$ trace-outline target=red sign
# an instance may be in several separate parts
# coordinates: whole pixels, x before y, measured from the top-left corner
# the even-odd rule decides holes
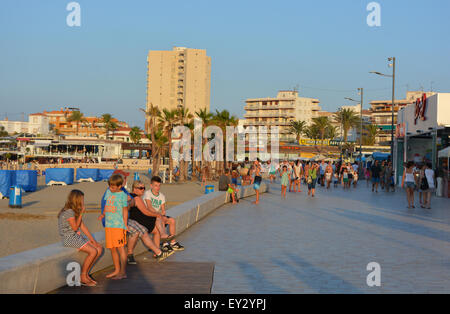
[[[427,120],[426,119],[425,114],[427,106],[427,97],[425,93],[422,96],[422,98],[418,98],[416,101],[415,108],[415,122],[414,120],[415,125],[417,124],[417,120],[419,119],[423,121]]]
[[[395,132],[397,138],[403,138],[405,137],[406,129],[406,124],[404,123],[398,123],[395,130],[396,134]]]

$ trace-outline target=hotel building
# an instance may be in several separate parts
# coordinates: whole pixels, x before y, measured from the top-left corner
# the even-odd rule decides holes
[[[380,145],[391,146],[392,115],[392,99],[390,100],[378,100],[370,102],[371,108],[370,107],[371,113],[372,124],[378,125],[380,127],[380,131],[376,139],[376,144]],[[410,104],[415,103],[416,99],[421,97],[424,93],[428,98],[436,93],[431,92],[413,91],[407,91],[405,99],[396,99],[394,103],[394,129],[397,122],[397,114],[399,110]]]
[[[201,109],[207,108],[208,113],[210,108],[211,67],[211,57],[206,55],[206,50],[180,47],[174,47],[172,51],[150,51],[147,60],[148,67],[147,78],[147,94],[146,105],[148,110],[151,104],[158,107],[160,110],[165,109],[170,110],[180,108],[186,108],[192,114]]]
[[[319,116],[320,107],[318,99],[299,97],[297,91],[279,91],[276,98],[263,98],[247,99],[245,107],[246,112],[244,116],[245,120],[241,123],[246,127],[252,126],[256,127],[263,126],[270,127],[279,126],[280,141],[288,141],[295,140],[295,135],[291,134],[290,130],[291,121],[296,121],[300,120],[304,121],[309,125],[312,121],[312,119]]]

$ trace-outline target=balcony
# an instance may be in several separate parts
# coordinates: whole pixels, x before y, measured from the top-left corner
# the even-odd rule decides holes
[[[271,105],[253,104],[248,104],[243,108],[246,110],[253,110],[276,109],[295,109],[295,104],[293,103],[289,104],[287,103],[285,104],[275,105]]]
[[[290,118],[294,118],[296,114],[292,113],[281,112],[277,113],[257,112],[249,112],[244,115],[245,118],[253,118],[251,117],[258,118],[266,118],[264,117],[271,118],[281,118],[283,119],[285,117]]]

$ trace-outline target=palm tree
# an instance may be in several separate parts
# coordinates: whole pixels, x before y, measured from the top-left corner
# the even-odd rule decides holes
[[[360,122],[360,118],[359,117],[353,110],[349,109],[343,109],[341,108],[334,116],[335,121],[339,123],[343,129],[344,143],[346,143],[349,130],[354,127],[358,126]]]
[[[175,109],[171,110],[163,109],[163,110],[160,117],[159,118],[159,125],[160,129],[163,129],[166,136],[168,140],[168,144],[169,164],[169,173],[172,174],[173,168],[173,160],[171,155],[172,145],[172,131],[174,126],[176,122],[176,116],[177,112]]]
[[[202,123],[202,129],[206,128],[210,122],[213,116],[213,114],[209,112],[208,111],[205,107],[204,109],[201,109],[195,113],[196,116],[201,119]]]
[[[332,140],[333,140],[337,137],[338,133],[338,128],[330,124],[326,131],[325,138]]]
[[[297,121],[291,121],[291,125],[289,129],[289,130],[291,133],[296,135],[296,142],[298,143],[301,137],[305,132],[306,128],[306,122],[304,121],[299,120]]]
[[[130,131],[129,134],[131,141],[136,144],[140,143],[141,137],[141,131],[142,131],[138,126],[134,126]]]
[[[82,123],[86,122],[86,120],[84,117],[83,113],[82,113],[79,111],[73,111],[71,115],[67,118],[67,122],[75,122],[76,124],[76,131],[77,137],[79,134],[79,124]]]
[[[230,114],[229,110],[224,110],[220,111],[216,110],[216,113],[213,115],[212,122],[216,125],[221,128],[223,136],[223,147],[225,147],[226,137],[226,127],[228,126],[232,126],[236,127],[239,123],[239,119],[235,116]],[[223,162],[217,162],[217,167],[216,167],[220,174],[221,170],[223,170],[225,163]],[[225,155],[225,148],[224,150],[224,157]]]
[[[193,116],[189,111],[190,110],[183,107],[181,107],[176,110],[176,123],[179,125],[184,126],[191,127]],[[180,181],[184,181],[187,177],[188,167],[186,167],[186,162],[185,160],[180,158],[179,162],[180,174]],[[180,146],[180,156],[184,156],[185,153],[182,146]]]
[[[317,127],[316,125],[312,124],[308,126],[305,129],[304,133],[307,137],[311,139],[316,140],[319,138],[320,138],[320,132]]]
[[[368,124],[370,125],[365,125],[364,128],[366,132],[366,134],[363,138],[364,145],[374,146],[372,145],[374,145],[376,141],[376,137],[378,136],[379,132],[379,127],[378,125]]]
[[[144,112],[146,119],[145,127],[147,136],[151,142],[152,152],[152,163],[153,167],[152,171],[156,176],[159,172],[159,160],[157,161],[155,160],[156,154],[156,142],[155,133],[157,125],[157,119],[160,117],[161,113],[157,106],[150,104],[149,110],[139,109]]]
[[[330,127],[330,122],[328,118],[328,117],[323,116],[321,117],[317,117],[312,119],[313,124],[319,133],[321,141],[321,145],[323,146],[323,141],[328,128]]]
[[[106,134],[106,139],[108,139],[109,133],[112,129],[113,131],[118,128],[118,124],[113,120],[115,120],[111,114],[107,113],[105,114],[103,114],[100,118],[101,123],[103,123],[103,127],[105,128]]]
[[[207,126],[211,123],[213,116],[213,114],[209,112],[206,108],[204,108],[194,113],[202,122],[202,130],[205,130]],[[203,134],[202,136],[202,150],[206,143],[207,139],[203,138]],[[194,160],[194,164],[198,167],[199,163],[201,167],[201,162],[195,162]]]
[[[160,160],[162,155],[164,154],[164,149],[168,142],[168,138],[164,135],[164,133],[162,129],[158,129],[157,131],[153,132],[151,133],[153,134],[147,134],[147,138],[151,140],[152,140],[152,147],[153,169],[153,174],[158,176],[159,172]]]
[[[5,127],[4,126],[0,126],[0,137],[7,137],[9,135],[7,131],[5,131]]]

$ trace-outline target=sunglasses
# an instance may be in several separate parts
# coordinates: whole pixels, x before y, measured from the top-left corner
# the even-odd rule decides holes
[[[145,190],[145,186],[141,187],[136,187],[136,189],[143,190]]]

